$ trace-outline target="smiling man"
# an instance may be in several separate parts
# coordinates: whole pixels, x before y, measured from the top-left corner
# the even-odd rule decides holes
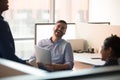
[[[37,63],[40,69],[41,67],[43,68],[50,71],[54,71],[65,70],[71,70],[73,68],[74,62],[72,61],[74,61],[73,57],[73,53],[72,48],[70,43],[63,39],[62,40],[63,35],[65,35],[67,28],[67,23],[63,20],[59,20],[59,22],[58,20],[53,28],[53,33],[52,37],[48,39],[44,39],[37,43],[39,44],[36,46],[49,50],[51,52],[51,56],[52,64],[48,65],[49,64],[45,65],[38,62]]]

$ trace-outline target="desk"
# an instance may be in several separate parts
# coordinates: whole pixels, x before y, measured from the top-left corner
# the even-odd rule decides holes
[[[120,78],[120,67],[118,66],[114,66],[102,67],[98,68],[86,69],[74,71],[73,70],[69,70],[52,72],[52,73],[39,69],[26,65],[12,61],[0,58],[0,80],[49,80],[47,79],[52,80],[50,79],[57,80],[80,80],[78,79],[83,80],[105,80],[103,79],[108,80],[119,80]],[[12,71],[13,73],[10,72]],[[16,66],[17,64],[17,68]],[[16,73],[17,71],[17,75]],[[6,71],[7,70],[9,71]]]
[[[101,60],[101,54],[96,53],[92,54],[94,53],[74,53],[74,60],[77,61],[88,64],[93,65],[103,65],[105,62]]]

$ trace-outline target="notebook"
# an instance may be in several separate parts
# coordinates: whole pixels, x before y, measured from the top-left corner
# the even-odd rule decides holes
[[[51,64],[51,55],[50,51],[46,50],[35,45],[35,50],[36,62],[39,62],[45,64]]]

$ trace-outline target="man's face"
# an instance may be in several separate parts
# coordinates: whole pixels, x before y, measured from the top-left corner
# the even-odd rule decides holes
[[[65,34],[67,27],[67,25],[63,23],[56,23],[55,27],[53,28],[54,32],[54,34],[55,36],[60,38]]]
[[[0,12],[2,12],[8,10],[8,6],[9,8],[8,4],[8,0],[0,0]]]

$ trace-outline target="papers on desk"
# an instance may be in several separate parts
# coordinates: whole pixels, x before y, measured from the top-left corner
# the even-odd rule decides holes
[[[79,61],[87,64],[96,65],[102,65],[106,62],[104,61],[102,61],[101,58],[101,54],[95,53],[94,54],[88,53],[74,53],[74,59],[75,61]]]

